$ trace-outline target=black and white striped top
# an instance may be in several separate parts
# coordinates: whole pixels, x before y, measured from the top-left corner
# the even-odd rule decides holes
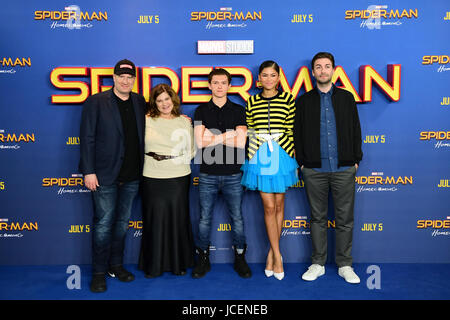
[[[272,98],[265,98],[260,93],[250,97],[247,102],[246,113],[246,120],[248,128],[249,143],[248,154],[250,160],[265,140],[257,136],[259,134],[272,134],[283,133],[276,141],[292,158],[294,154],[293,130],[295,111],[295,100],[292,94],[285,92],[280,92]]]

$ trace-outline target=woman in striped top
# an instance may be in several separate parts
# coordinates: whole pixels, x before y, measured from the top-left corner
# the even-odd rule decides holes
[[[265,274],[268,278],[273,275],[280,281],[284,276],[282,258],[279,247],[279,243],[284,215],[284,203],[285,193],[288,188],[298,182],[297,171],[298,166],[294,156],[293,131],[295,108],[295,99],[289,92],[279,92],[277,88],[279,80],[280,69],[277,63],[273,61],[264,61],[259,68],[259,80],[263,88],[261,93],[250,97],[247,102],[246,114],[249,142],[248,157],[241,169],[243,173],[242,184],[250,190],[259,190],[264,208],[264,216],[270,247],[266,262]]]

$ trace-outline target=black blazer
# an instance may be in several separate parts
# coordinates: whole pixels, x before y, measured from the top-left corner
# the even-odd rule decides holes
[[[112,89],[107,91],[90,96],[83,105],[80,130],[80,155],[79,170],[84,175],[96,173],[99,185],[109,185],[115,182],[119,174],[122,164],[125,151],[123,128],[121,117],[113,91]],[[144,159],[144,137],[145,115],[145,101],[144,97],[138,94],[132,92],[130,93],[136,117],[136,121],[140,147],[141,166],[140,171],[141,173]]]
[[[294,126],[294,142],[296,153],[296,157],[298,164],[310,168],[321,168],[320,141],[320,95],[317,88],[314,89],[301,95],[296,102],[296,112]],[[356,103],[352,94],[348,91],[334,86],[332,96],[332,103],[335,115],[338,150],[338,166],[351,166],[361,161],[363,157],[360,122]]]

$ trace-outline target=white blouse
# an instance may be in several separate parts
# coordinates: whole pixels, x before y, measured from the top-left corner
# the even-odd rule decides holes
[[[167,119],[159,117],[153,118],[146,116],[145,137],[145,153],[154,152],[159,155],[176,156],[176,158],[158,161],[151,156],[145,155],[143,174],[145,177],[156,178],[172,178],[184,176],[191,173],[191,169],[190,164],[192,159],[195,155],[195,150],[193,132],[193,128],[189,119],[182,116],[176,117],[172,119]]]

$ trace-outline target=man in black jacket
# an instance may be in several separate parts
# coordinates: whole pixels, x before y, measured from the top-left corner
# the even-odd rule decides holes
[[[317,82],[316,87],[299,98],[296,103],[296,115],[294,129],[294,139],[297,161],[301,169],[307,195],[311,210],[311,217],[310,226],[312,242],[312,264],[302,276],[305,281],[313,281],[326,272],[324,267],[327,257],[327,215],[329,191],[331,189],[334,205],[336,228],[336,263],[339,268],[338,274],[350,283],[359,283],[361,279],[353,272],[351,255],[354,218],[355,173],[362,158],[361,142],[361,131],[358,113],[354,97],[350,92],[336,87],[331,81],[334,71],[334,58],[330,53],[320,52],[312,60],[312,74]]]
[[[139,189],[139,185],[142,174],[144,151],[145,100],[143,96],[132,92],[136,77],[136,68],[132,61],[124,59],[116,64],[113,75],[114,87],[110,90],[90,96],[83,105],[80,129],[80,171],[84,176],[85,186],[92,191],[92,196],[94,207],[94,213],[92,239],[92,265],[93,273],[90,288],[93,292],[106,292],[106,274],[126,282],[134,280],[134,275],[126,270],[123,266],[123,259],[125,239],[133,203]]]

